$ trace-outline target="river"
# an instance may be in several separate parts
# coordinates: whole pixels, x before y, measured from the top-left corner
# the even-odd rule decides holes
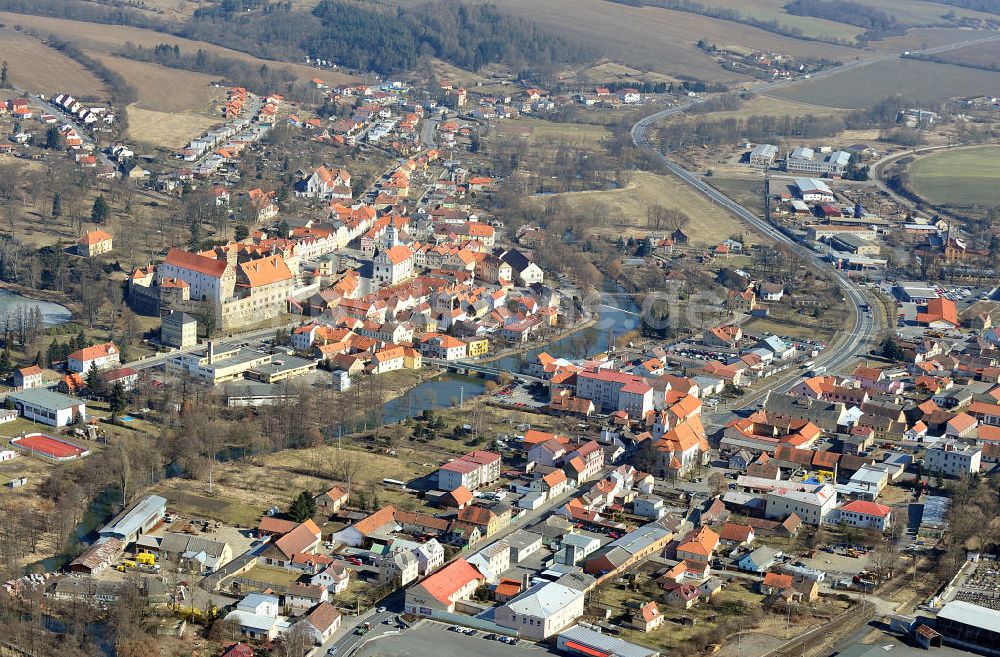
[[[640,310],[631,296],[610,279],[605,279],[603,286],[599,321],[580,331],[543,346],[534,348],[522,354],[504,357],[492,363],[501,369],[514,372],[519,370],[522,363],[527,362],[543,351],[555,357],[574,359],[606,350],[618,337],[639,327],[640,319],[637,314]],[[485,391],[485,379],[446,373],[417,385],[405,394],[386,403],[382,408],[380,419],[370,416],[367,426],[363,420],[343,426],[343,433],[349,433],[370,428],[379,420],[384,424],[393,424],[406,418],[419,416],[424,410],[452,406],[455,402],[472,399]],[[586,347],[587,353],[580,353],[581,347]]]
[[[0,287],[0,317],[12,312],[19,306],[27,308],[36,306],[41,310],[45,326],[47,327],[68,322],[72,319],[72,313],[65,307],[56,303],[25,297]]]

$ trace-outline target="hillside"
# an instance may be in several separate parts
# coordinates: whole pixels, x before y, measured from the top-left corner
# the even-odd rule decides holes
[[[510,16],[490,4],[469,4],[454,0],[437,0],[401,10],[376,2],[356,0],[323,0],[314,6],[233,2],[204,3],[187,19],[170,18],[171,14],[123,7],[117,9],[101,4],[55,0],[0,0],[0,10],[35,16],[151,30],[256,55],[267,60],[297,62],[309,57],[329,60],[343,67],[389,75],[412,69],[420,56],[430,55],[472,71],[492,62],[526,68],[581,62],[594,57],[600,50],[548,33],[526,18]]]

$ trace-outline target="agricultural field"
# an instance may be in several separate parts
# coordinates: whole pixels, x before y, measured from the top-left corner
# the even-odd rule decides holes
[[[200,49],[209,52],[259,65],[266,64],[271,67],[281,67],[293,72],[300,81],[306,81],[320,75],[329,85],[355,79],[340,72],[328,70],[321,71],[301,64],[279,63],[261,59],[247,53],[230,49],[199,41],[195,41],[151,30],[114,25],[108,25],[6,12],[0,12],[0,23],[19,25],[75,42],[83,49],[94,54],[114,54],[127,42],[146,47],[153,47],[159,44],[177,45],[185,52],[195,52]],[[248,44],[248,49],[252,49],[252,44]]]
[[[811,104],[835,108],[856,109],[868,107],[890,95],[903,94],[917,102],[938,103],[954,97],[993,94],[1000,85],[1000,73],[991,72],[921,61],[900,59],[874,63],[848,71],[826,79],[805,81],[773,92],[769,95]]]
[[[580,42],[598,44],[604,55],[638,69],[653,71],[667,75],[683,74],[705,80],[732,80],[745,78],[723,70],[707,55],[694,47],[700,38],[723,47],[741,50],[775,50],[796,57],[823,57],[842,60],[853,58],[858,52],[850,48],[783,37],[757,28],[683,12],[651,7],[633,7],[600,0],[550,0],[540,3],[535,0],[498,0],[495,4],[502,10],[534,21],[555,33]],[[421,0],[395,0],[397,4],[412,5]]]
[[[895,53],[899,53],[908,50],[931,48],[974,41],[982,39],[993,34],[993,33],[961,28],[912,28],[904,35],[871,42],[870,47],[876,50]]]
[[[958,65],[982,67],[1000,67],[1000,40],[986,43],[969,46],[942,53],[938,56],[944,61]]]
[[[533,146],[541,146],[554,141],[565,141],[595,148],[599,147],[602,140],[610,136],[610,131],[602,126],[590,124],[553,122],[535,119],[522,118],[504,122],[501,127],[502,133],[525,136]]]
[[[87,98],[103,98],[105,91],[100,80],[80,64],[54,49],[47,46],[38,39],[3,27],[0,31],[0,56],[8,65],[8,74],[12,84],[29,92],[49,94],[61,91]]]
[[[625,228],[624,233],[644,235],[650,231],[646,224],[647,210],[655,204],[685,212],[692,219],[684,229],[693,243],[715,244],[734,234],[742,232],[744,228],[742,223],[670,175],[663,175],[640,171],[631,173],[631,180],[625,188],[616,190],[572,192],[548,195],[544,199],[559,198],[580,209],[598,204],[606,204],[612,216],[629,218],[635,228]],[[610,239],[623,232],[616,221],[613,226],[607,226],[604,236]]]
[[[853,42],[857,35],[862,32],[861,28],[830,20],[787,14],[783,8],[787,0],[743,0],[736,5],[730,0],[701,0],[700,4],[709,7],[716,8],[737,9],[743,16],[763,21],[769,21],[774,20],[788,27],[799,28],[804,36],[825,39],[839,39],[849,42]]]
[[[961,206],[983,205],[994,206],[1000,204],[1000,147],[985,146],[930,154],[917,159],[909,165],[910,184],[914,192],[934,204]]]
[[[952,11],[956,20],[963,18],[973,18],[983,20],[996,20],[996,15],[928,1],[898,0],[867,0],[864,4],[869,7],[880,9],[895,18],[898,22],[910,25],[937,25],[946,24],[953,22],[942,17]]]
[[[106,55],[99,58],[105,65],[121,75],[138,91],[138,101],[128,106],[129,135],[134,141],[170,148],[180,147],[209,128],[223,122],[223,118],[218,114],[217,105],[224,91],[212,85],[219,79],[214,76],[169,68],[149,63],[134,61],[114,56]]]

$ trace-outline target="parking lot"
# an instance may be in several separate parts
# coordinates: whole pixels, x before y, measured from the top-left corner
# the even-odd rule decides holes
[[[528,642],[520,641],[514,646],[484,638],[488,633],[479,631],[473,636],[450,630],[448,625],[435,621],[424,621],[416,626],[397,635],[389,635],[371,641],[356,653],[357,657],[439,657],[443,655],[475,655],[483,657],[514,657],[526,654],[549,654],[548,650]]]

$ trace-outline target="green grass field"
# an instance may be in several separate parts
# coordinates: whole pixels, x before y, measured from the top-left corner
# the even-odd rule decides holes
[[[857,109],[868,107],[889,96],[901,94],[915,101],[930,103],[942,102],[950,98],[993,94],[1000,85],[1000,73],[996,73],[936,63],[902,59],[875,63],[825,79],[807,81],[773,92],[774,96],[827,107]]]
[[[786,13],[783,8],[787,0],[743,0],[735,4],[730,0],[701,0],[701,4],[707,7],[735,8],[745,17],[763,21],[777,20],[782,25],[794,28],[799,28],[804,36],[827,39],[842,39],[848,41],[853,41],[857,35],[864,31],[857,27],[833,21],[803,16],[797,16]]]
[[[932,154],[915,160],[909,167],[911,184],[915,192],[932,203],[957,206],[988,205],[1000,205],[1000,147],[986,146],[979,148],[965,149]]]

